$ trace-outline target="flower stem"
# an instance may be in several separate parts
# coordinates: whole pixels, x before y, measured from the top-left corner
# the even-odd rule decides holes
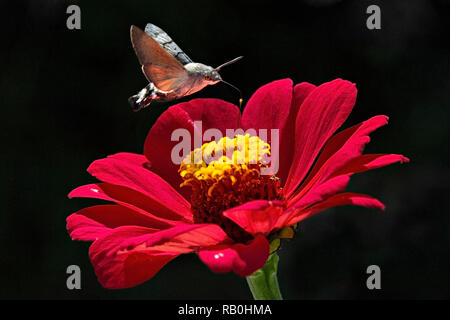
[[[251,275],[246,278],[250,289],[255,300],[282,300],[282,297],[279,288],[277,277],[277,270],[279,258],[277,254],[273,252],[269,257],[264,267],[258,270]]]

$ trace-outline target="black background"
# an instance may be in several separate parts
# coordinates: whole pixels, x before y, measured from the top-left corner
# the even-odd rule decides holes
[[[339,77],[357,83],[358,97],[356,107],[343,127],[348,127],[377,114],[390,115],[390,124],[375,133],[366,153],[401,153],[411,158],[411,163],[384,168],[353,177],[349,190],[377,196],[387,207],[386,213],[368,209],[346,207],[328,210],[303,222],[294,240],[284,244],[280,251],[279,282],[286,299],[308,299],[449,298],[450,242],[450,218],[447,201],[449,190],[449,91],[450,87],[449,0],[388,1],[326,0],[306,0],[289,2],[241,1],[65,1],[49,0],[21,2],[1,1],[0,99],[2,151],[0,195],[0,298],[55,299],[65,298],[154,299],[251,299],[245,280],[233,274],[215,275],[193,255],[180,256],[143,285],[127,290],[105,290],[97,281],[88,258],[89,243],[71,242],[65,227],[65,219],[69,214],[99,201],[66,198],[74,187],[96,181],[85,170],[93,160],[122,151],[140,153],[147,133],[158,116],[172,103],[156,105],[138,113],[132,113],[126,99],[147,85],[129,41],[129,28],[132,23],[143,28],[148,21],[166,30],[193,60],[215,66],[242,54],[245,59],[223,70],[222,76],[243,90],[245,102],[258,87],[273,80],[290,77],[296,83],[304,81],[319,84]],[[236,103],[238,98],[235,92],[223,85],[215,85],[183,100],[200,97],[216,97]],[[378,264],[382,272],[382,290],[370,291],[365,286],[367,265]],[[82,290],[66,289],[66,266],[78,264],[82,271]],[[366,9],[371,3],[381,6],[382,30],[368,30]],[[81,6],[81,30],[68,30],[66,9],[71,3]]]

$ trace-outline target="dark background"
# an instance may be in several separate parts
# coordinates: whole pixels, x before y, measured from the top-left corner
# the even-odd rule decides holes
[[[194,255],[181,256],[162,269],[155,278],[135,288],[115,291],[103,289],[96,279],[88,257],[89,243],[71,241],[65,228],[65,218],[75,211],[100,201],[66,198],[74,187],[96,181],[85,170],[93,160],[121,151],[141,153],[146,134],[158,116],[172,103],[156,105],[138,113],[132,113],[126,99],[147,84],[128,39],[131,23],[143,27],[149,21],[165,29],[193,60],[215,66],[242,54],[245,59],[223,70],[222,76],[243,90],[245,101],[259,86],[274,80],[289,77],[296,83],[304,81],[318,84],[340,77],[356,83],[359,91],[356,107],[343,127],[348,127],[377,114],[390,115],[390,124],[375,133],[366,153],[401,153],[411,158],[411,164],[392,166],[353,177],[349,190],[377,196],[387,207],[386,212],[350,207],[332,209],[304,221],[293,241],[284,244],[280,251],[279,282],[286,299],[308,299],[449,298],[450,238],[448,145],[450,88],[449,1],[439,0],[392,1],[308,0],[283,2],[221,1],[64,1],[49,0],[22,2],[1,1],[1,17],[0,88],[2,159],[0,167],[0,298],[46,299],[51,298],[223,299],[251,297],[244,279],[232,274],[215,275]],[[236,103],[237,94],[225,85],[215,85],[183,100],[199,97],[216,97]],[[366,267],[372,264],[380,265],[382,273],[382,290],[369,291],[366,287]],[[80,265],[82,272],[82,290],[66,289],[66,267],[72,264]],[[366,29],[366,7],[374,3],[381,7],[382,30]],[[81,30],[68,30],[66,9],[71,3],[81,6]]]

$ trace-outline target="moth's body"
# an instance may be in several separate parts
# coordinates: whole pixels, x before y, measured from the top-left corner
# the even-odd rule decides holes
[[[156,26],[151,24],[146,25],[145,32],[134,26],[131,27],[131,37],[132,43],[144,73],[149,82],[149,84],[137,94],[129,98],[129,102],[135,111],[137,111],[149,105],[153,100],[168,101],[181,98],[199,91],[205,87],[223,81],[218,72],[221,66],[215,69],[202,63],[195,63],[183,52],[163,30]],[[237,61],[240,57],[232,61]]]
[[[222,80],[222,79],[218,72],[213,69],[212,67],[205,65],[201,63],[189,63],[184,66],[188,73],[188,77],[189,81],[186,81],[186,87],[190,87],[185,95],[192,94],[200,90],[209,85],[215,84]]]
[[[194,93],[199,91],[206,87],[206,86],[215,84],[222,80],[220,76],[212,67],[199,63],[189,63],[183,66],[187,71],[187,75],[185,80],[169,95],[170,99],[165,99],[168,100],[177,99]]]

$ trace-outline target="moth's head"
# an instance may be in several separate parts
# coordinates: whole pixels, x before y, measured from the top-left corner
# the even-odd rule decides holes
[[[215,84],[221,81],[222,81],[222,79],[218,72],[218,71],[215,70],[211,68],[212,69],[208,71],[203,74],[204,78],[204,80],[208,82],[210,84]]]

